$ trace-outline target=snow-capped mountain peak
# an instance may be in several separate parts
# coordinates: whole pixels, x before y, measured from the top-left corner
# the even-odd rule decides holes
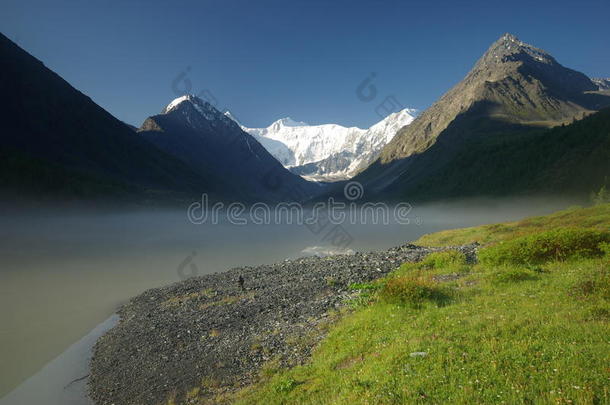
[[[167,113],[177,108],[181,103],[185,102],[189,102],[194,105],[198,105],[200,106],[205,102],[199,98],[191,94],[187,94],[176,98],[167,105],[163,111],[163,113]]]
[[[368,131],[372,134],[372,133],[385,135],[385,143],[388,143],[401,128],[411,123],[417,115],[417,110],[415,109],[406,108],[402,110],[391,114],[379,122],[370,127]]]
[[[164,115],[180,108],[183,104],[187,103],[191,105],[198,112],[207,119],[210,120],[217,118],[219,111],[215,109],[212,105],[204,101],[198,97],[190,94],[185,95],[175,99],[167,105],[167,107],[163,111]]]
[[[289,127],[297,127],[308,126],[310,125],[304,122],[302,122],[296,121],[289,117],[285,117],[280,119],[276,121],[270,126],[274,127],[278,128],[282,126]]]
[[[266,128],[249,128],[240,124],[243,130],[254,136],[272,155],[293,172],[309,179],[330,181],[343,179],[351,177],[377,157],[382,148],[393,138],[397,131],[412,121],[417,113],[415,109],[404,109],[389,116],[367,129],[363,129],[356,127],[346,127],[336,124],[311,125],[288,118],[279,119]]]
[[[221,125],[240,126],[232,115],[226,113],[222,113],[209,103],[194,95],[188,94],[175,99],[166,106],[162,113],[163,114],[176,113],[182,115],[188,126],[196,129],[200,129],[206,125],[210,125],[214,126]]]

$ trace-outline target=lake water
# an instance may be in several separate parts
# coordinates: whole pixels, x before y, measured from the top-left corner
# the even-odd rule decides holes
[[[72,380],[86,375],[89,349],[95,340],[113,321],[112,315],[121,304],[144,290],[178,281],[188,276],[215,272],[238,266],[262,264],[324,251],[373,250],[384,249],[417,239],[423,234],[445,229],[518,219],[528,216],[549,213],[570,205],[568,201],[521,200],[479,201],[416,206],[410,214],[412,221],[407,225],[393,222],[387,225],[353,224],[343,226],[352,241],[348,246],[334,246],[326,230],[315,233],[307,226],[282,224],[241,226],[227,223],[195,225],[189,221],[184,210],[164,211],[96,212],[7,210],[0,218],[0,396],[0,404],[86,404],[84,380],[69,384]]]

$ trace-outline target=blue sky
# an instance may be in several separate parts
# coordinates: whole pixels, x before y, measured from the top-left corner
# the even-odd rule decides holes
[[[424,109],[462,78],[491,43],[505,32],[511,32],[522,40],[547,50],[561,63],[591,76],[610,76],[610,1],[471,1],[370,1],[266,0],[140,1],[65,1],[3,0],[0,5],[0,31],[43,62],[118,118],[138,126],[148,116],[158,112],[179,93],[187,89],[216,102],[217,107],[230,109],[247,126],[265,126],[284,116],[314,124],[334,122],[342,125],[367,127],[379,120],[377,107],[391,95],[402,106]],[[372,72],[377,93],[369,102],[357,97],[356,89]]]

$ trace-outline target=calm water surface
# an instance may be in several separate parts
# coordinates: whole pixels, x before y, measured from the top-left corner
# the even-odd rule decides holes
[[[0,216],[0,396],[0,404],[87,404],[83,394],[85,380],[68,385],[71,380],[87,375],[88,354],[92,343],[113,321],[112,315],[119,306],[131,297],[147,289],[178,281],[192,274],[206,274],[240,266],[261,264],[338,249],[325,239],[326,231],[315,234],[303,225],[232,225],[227,223],[195,225],[189,222],[184,211],[142,211],[123,213],[91,213],[59,211],[10,212]],[[481,201],[415,206],[411,216],[422,223],[379,225],[344,225],[353,240],[348,249],[366,251],[384,249],[416,239],[423,234],[440,230],[522,218],[526,216],[548,213],[570,205],[567,201],[523,200]],[[39,393],[31,398],[31,392]]]

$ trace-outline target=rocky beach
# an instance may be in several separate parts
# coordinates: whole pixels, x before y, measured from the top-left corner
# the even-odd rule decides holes
[[[348,303],[359,293],[348,287],[354,283],[367,282],[384,276],[405,262],[419,261],[429,253],[448,248],[428,248],[407,244],[384,251],[322,257],[308,257],[261,266],[236,268],[223,272],[190,279],[165,287],[149,290],[134,298],[119,310],[120,322],[95,344],[89,381],[90,395],[96,404],[149,404],[194,402],[232,392],[256,381],[264,365],[293,366],[307,361],[311,351],[324,336],[328,326],[349,308]],[[475,260],[476,245],[453,247]]]

